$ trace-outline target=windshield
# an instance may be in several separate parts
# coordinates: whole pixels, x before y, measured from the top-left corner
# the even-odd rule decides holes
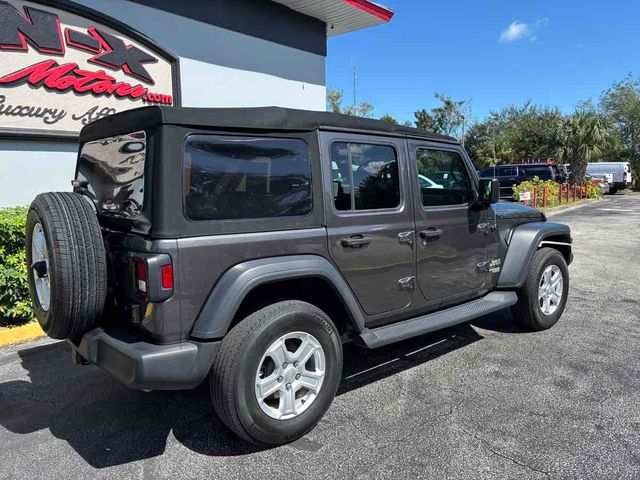
[[[93,200],[99,213],[107,214],[121,217],[134,217],[141,213],[143,205],[144,189],[144,169],[146,157],[146,135],[144,131],[116,136],[85,143],[82,148],[80,155],[76,180],[76,186]]]

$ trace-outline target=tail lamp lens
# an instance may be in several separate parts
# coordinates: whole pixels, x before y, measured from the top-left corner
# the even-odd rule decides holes
[[[166,265],[161,267],[161,283],[163,289],[172,289],[174,284],[173,269],[172,265]]]
[[[141,292],[147,294],[147,271],[146,262],[142,259],[136,259],[135,265],[136,273],[137,289]]]

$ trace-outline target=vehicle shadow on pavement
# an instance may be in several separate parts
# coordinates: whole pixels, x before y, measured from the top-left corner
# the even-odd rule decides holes
[[[12,380],[0,384],[0,424],[10,432],[18,434],[31,434],[47,428],[56,438],[66,441],[87,463],[96,468],[103,468],[159,456],[166,450],[168,437],[172,435],[183,445],[200,454],[216,456],[234,456],[257,452],[258,448],[243,442],[225,428],[212,410],[206,383],[191,391],[157,391],[146,393],[127,389],[104,372],[93,366],[75,367],[70,360],[70,350],[66,343],[60,342],[18,351],[22,366],[31,380]],[[468,323],[375,350],[367,350],[352,344],[344,345],[344,370],[338,396],[434,359],[483,339]],[[11,448],[10,436],[2,441],[7,448]],[[22,441],[19,448],[24,448]]]
[[[509,309],[505,309],[498,312],[478,318],[478,319],[471,321],[471,324],[482,329],[503,333],[510,333],[514,334],[527,333],[532,333],[532,330],[524,327],[512,318],[511,314]]]

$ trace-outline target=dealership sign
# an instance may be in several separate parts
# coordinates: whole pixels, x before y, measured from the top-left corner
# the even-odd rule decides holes
[[[72,4],[44,1],[0,0],[0,132],[21,135],[56,136],[73,137],[88,123],[117,112],[147,105],[173,105],[177,103],[177,59],[146,38],[122,24],[91,10]]]

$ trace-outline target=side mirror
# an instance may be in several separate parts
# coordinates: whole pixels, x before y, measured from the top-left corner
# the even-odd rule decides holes
[[[479,195],[478,202],[486,205],[496,203],[500,200],[500,184],[498,179],[494,178],[492,179],[480,179],[479,184]]]

